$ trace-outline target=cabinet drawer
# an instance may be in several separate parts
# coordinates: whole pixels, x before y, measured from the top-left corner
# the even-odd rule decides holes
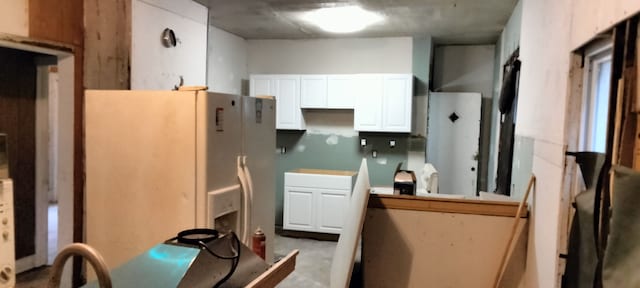
[[[312,188],[333,189],[350,191],[352,187],[352,176],[325,175],[317,174],[313,174],[297,173],[285,172],[285,186],[305,187]]]

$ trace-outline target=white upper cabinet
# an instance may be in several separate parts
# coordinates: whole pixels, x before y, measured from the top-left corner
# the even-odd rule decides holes
[[[383,107],[383,120],[382,122],[384,131],[391,132],[411,132],[412,106],[412,93],[413,79],[412,75],[400,74],[395,75],[384,75],[384,84]]]
[[[355,131],[411,133],[413,76],[409,74],[345,74],[341,75],[251,75],[250,96],[265,95],[272,95],[276,97],[277,108],[276,115],[276,129],[305,130],[305,125],[301,108],[326,109],[354,109],[354,127]]]
[[[355,105],[355,99],[358,92],[357,79],[357,75],[350,75],[331,75],[327,76],[327,85],[328,89],[327,100],[327,108],[338,109],[354,109]]]
[[[343,75],[301,75],[301,108],[332,109],[353,109],[355,105],[355,97],[357,93],[357,76],[354,74],[347,74]]]
[[[356,96],[356,101],[354,109],[354,129],[357,131],[382,131],[383,87],[383,79],[382,75],[362,75],[357,78],[357,88],[358,92]]]
[[[268,95],[275,96],[276,100],[276,129],[301,130],[305,130],[305,124],[300,105],[300,75],[251,75],[250,80],[250,96]]]
[[[301,92],[300,96],[301,100],[301,108],[327,108],[327,75],[300,75],[301,87]]]
[[[358,131],[379,132],[396,132],[407,133],[411,132],[412,102],[412,95],[413,77],[409,74],[383,74],[375,75],[361,75],[358,84],[358,91],[354,114],[354,129]]]

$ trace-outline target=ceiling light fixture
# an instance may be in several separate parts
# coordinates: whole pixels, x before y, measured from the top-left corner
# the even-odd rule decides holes
[[[379,22],[385,19],[381,15],[365,10],[358,6],[345,6],[341,7],[323,8],[305,13],[302,17],[302,19],[315,25],[328,32],[337,33],[350,33],[362,30],[368,26]]]

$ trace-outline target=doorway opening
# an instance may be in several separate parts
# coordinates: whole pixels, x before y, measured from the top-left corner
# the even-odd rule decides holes
[[[16,258],[15,271],[19,273],[51,263],[58,248],[72,242],[73,228],[73,147],[74,59],[71,48],[53,43],[41,43],[31,39],[4,35],[0,41],[0,110],[0,133],[7,133],[9,172],[14,184],[15,243]],[[65,271],[63,278],[70,278],[70,271]]]

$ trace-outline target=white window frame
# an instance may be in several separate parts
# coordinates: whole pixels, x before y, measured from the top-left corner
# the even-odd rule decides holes
[[[593,44],[585,51],[584,62],[583,89],[581,114],[579,150],[584,151],[591,151],[594,144],[593,139],[593,132],[595,123],[596,105],[593,104],[597,101],[598,77],[600,69],[600,64],[608,61],[612,61],[613,44],[610,40],[597,42]]]

